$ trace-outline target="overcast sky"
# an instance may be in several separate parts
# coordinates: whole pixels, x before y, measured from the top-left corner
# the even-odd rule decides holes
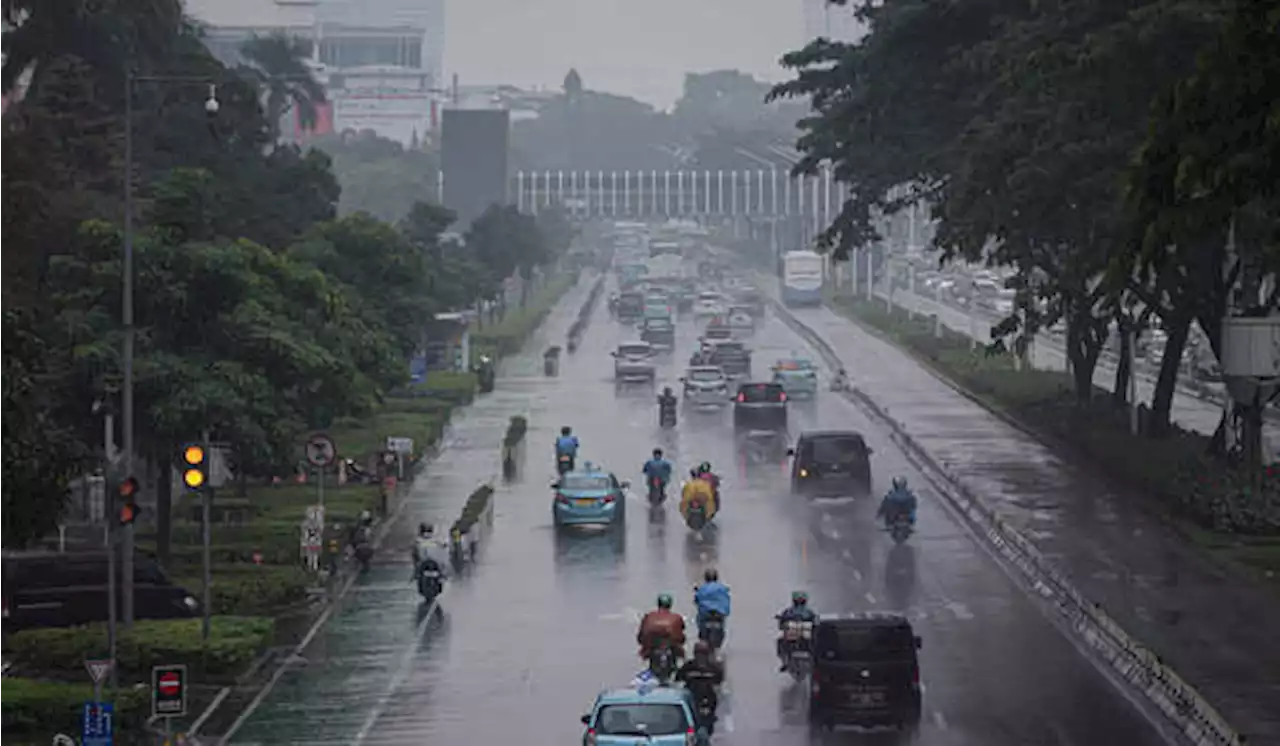
[[[506,83],[522,86],[559,87],[569,67],[577,67],[587,88],[628,95],[665,108],[679,98],[684,72],[736,68],[771,81],[785,77],[776,60],[785,52],[800,44],[804,29],[802,0],[452,0],[446,4],[445,74],[458,73],[463,84]]]

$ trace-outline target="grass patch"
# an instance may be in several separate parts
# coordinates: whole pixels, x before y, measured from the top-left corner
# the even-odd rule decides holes
[[[5,740],[20,739],[28,743],[48,743],[55,733],[80,733],[83,703],[93,701],[93,687],[87,683],[70,683],[10,677],[3,678],[3,695],[0,704]],[[114,706],[113,716],[117,744],[146,742],[142,736],[146,719],[150,716],[149,688],[143,686],[120,689],[112,698]]]
[[[344,418],[337,421],[329,431],[338,449],[340,458],[352,458],[363,464],[371,455],[384,451],[387,437],[408,437],[414,440],[413,460],[420,458],[439,438],[448,422],[455,404],[432,396],[413,398],[388,398],[383,408],[372,415],[360,419]]]
[[[211,608],[214,615],[241,614],[265,615],[293,606],[306,599],[308,589],[312,583],[312,575],[299,566],[290,564],[257,564],[240,562],[218,564],[213,567],[212,599]],[[198,593],[203,586],[199,566],[184,568],[184,574],[174,578],[174,582],[193,593]],[[295,545],[297,530],[295,526]],[[296,559],[296,547],[293,554]]]
[[[1017,420],[1029,429],[1070,448],[1109,475],[1153,497],[1160,510],[1231,540],[1242,535],[1280,537],[1280,470],[1274,464],[1259,474],[1237,469],[1208,455],[1209,437],[1174,426],[1168,435],[1159,439],[1130,433],[1127,409],[1112,407],[1110,393],[1098,388],[1091,402],[1082,405],[1076,398],[1072,380],[1065,373],[1028,369],[1016,371],[1011,354],[989,352],[983,346],[971,351],[969,338],[944,328],[942,337],[936,337],[932,320],[919,316],[913,319],[899,308],[890,313],[882,304],[863,300],[841,299],[833,304],[837,309],[878,330],[984,402]],[[1260,548],[1232,550],[1251,565],[1272,566],[1276,561],[1276,546],[1267,544]]]
[[[206,641],[201,640],[201,619],[155,620],[137,620],[131,630],[119,629],[117,643],[117,663],[122,678],[127,681],[148,681],[152,666],[162,664],[187,664],[193,677],[207,683],[213,679],[227,679],[239,673],[270,644],[274,636],[274,619],[261,617],[214,616],[212,620],[210,638]],[[14,665],[22,670],[54,674],[69,678],[82,678],[85,659],[105,658],[108,648],[106,623],[97,623],[78,627],[35,629],[8,635],[6,642]]]
[[[502,320],[472,333],[471,355],[473,364],[481,355],[488,355],[495,358],[508,356],[518,352],[530,334],[538,327],[559,301],[578,282],[578,275],[575,271],[554,276],[539,290],[534,293],[524,309],[511,309]]]

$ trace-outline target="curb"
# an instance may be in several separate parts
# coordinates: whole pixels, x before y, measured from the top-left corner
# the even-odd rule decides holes
[[[1098,605],[1085,599],[1040,553],[1034,545],[978,499],[915,441],[905,429],[862,390],[852,387],[845,395],[888,427],[908,452],[924,465],[931,482],[972,529],[981,536],[1010,569],[1016,570],[1034,593],[1076,637],[1136,693],[1159,710],[1168,725],[1175,729],[1182,742],[1199,746],[1243,746],[1244,740],[1194,688],[1161,662],[1157,655],[1122,630]],[[813,346],[831,368],[843,368],[843,363],[830,345],[767,292],[763,293],[779,318]],[[866,332],[884,341],[884,336],[853,320]],[[938,377],[954,389],[954,384]]]

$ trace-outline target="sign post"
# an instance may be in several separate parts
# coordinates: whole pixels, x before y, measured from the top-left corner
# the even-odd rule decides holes
[[[413,452],[414,442],[411,438],[403,437],[388,437],[386,440],[386,450],[395,454],[397,466],[397,478],[402,480],[404,477],[404,462],[406,455],[411,455]]]
[[[187,715],[187,667],[183,665],[165,665],[152,667],[152,717],[159,718],[181,717]]]
[[[301,544],[307,566],[313,572],[317,572],[319,568],[319,560],[322,547],[323,534],[325,523],[325,511],[323,505],[314,505],[307,508],[302,526]]]
[[[94,693],[94,702],[102,702],[102,683],[112,670],[113,666],[113,661],[109,659],[86,659],[84,662],[85,667],[89,674],[93,685]]]
[[[321,433],[315,433],[308,438],[305,448],[307,461],[316,469],[318,476],[318,503],[322,508],[324,504],[324,470],[336,460],[337,453],[335,443],[328,435]]]

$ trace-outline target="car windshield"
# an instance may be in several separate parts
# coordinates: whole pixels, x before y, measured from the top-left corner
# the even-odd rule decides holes
[[[688,380],[699,382],[705,382],[718,381],[723,378],[722,372],[718,370],[691,370],[687,376]]]
[[[741,342],[725,342],[717,345],[715,350],[717,354],[728,355],[741,355],[745,351]]]
[[[815,438],[808,442],[809,459],[818,464],[849,463],[859,460],[865,450],[865,444],[861,438],[853,436]]]
[[[620,297],[620,303],[635,305],[640,305],[643,301],[643,297],[636,293],[623,293]]]
[[[650,347],[643,345],[623,345],[618,348],[618,353],[623,356],[630,357],[641,357],[649,355]]]
[[[595,725],[596,732],[600,735],[625,735],[641,737],[683,735],[688,727],[683,707],[675,704],[645,704],[612,704],[603,706],[599,711]]]
[[[743,402],[750,403],[776,402],[782,400],[782,391],[781,387],[773,384],[752,384],[741,388],[739,394]]]
[[[847,626],[819,625],[816,644],[819,657],[828,660],[858,662],[899,659],[915,649],[914,637],[908,627],[898,625],[890,626]]]
[[[703,292],[705,293],[700,294],[698,298],[699,302],[719,302],[719,296],[714,293],[707,293]]]
[[[611,481],[608,476],[597,474],[567,474],[561,478],[559,489],[566,491],[603,491],[611,488]]]

